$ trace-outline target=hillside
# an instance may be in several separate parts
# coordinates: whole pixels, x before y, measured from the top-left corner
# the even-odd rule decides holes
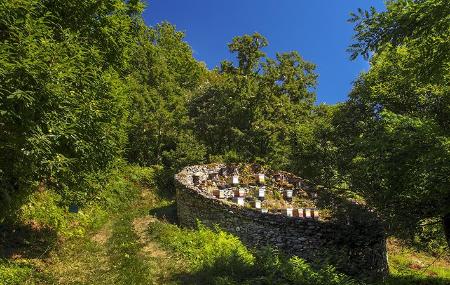
[[[221,231],[213,231],[203,228],[195,231],[179,228],[176,224],[174,200],[170,193],[162,192],[153,182],[153,170],[127,167],[124,172],[126,176],[118,179],[120,184],[113,183],[113,187],[119,190],[112,193],[108,200],[121,203],[108,205],[105,212],[91,209],[75,214],[66,212],[62,214],[49,211],[47,207],[52,204],[44,192],[39,194],[42,203],[33,205],[35,216],[20,228],[16,227],[16,232],[2,238],[2,257],[0,265],[0,284],[184,284],[358,284],[354,281],[329,269],[314,270],[300,260],[287,260],[270,249],[255,254],[246,248],[234,237]],[[450,262],[448,257],[435,258],[423,253],[411,250],[392,241],[389,244],[389,258],[392,276],[385,284],[448,284],[450,280]],[[40,227],[42,217],[46,219],[71,219],[71,224],[66,227],[64,234],[59,233],[57,238],[51,234],[55,229]],[[93,219],[88,223],[82,224],[87,219]]]
[[[391,272],[385,284],[450,284],[450,51],[450,0],[386,0],[383,9],[349,11],[353,36],[345,46],[349,60],[362,60],[366,69],[355,76],[348,94],[333,94],[346,101],[334,105],[317,102],[321,70],[297,46],[281,49],[279,36],[269,39],[253,29],[247,34],[237,29],[220,45],[229,52],[214,68],[197,59],[196,52],[184,33],[167,21],[150,26],[147,17],[152,17],[152,0],[71,0],[1,0],[0,5],[0,284],[270,284],[349,285],[370,279],[372,270],[386,276],[388,261]],[[238,189],[229,174],[206,180],[192,174],[186,175],[198,195],[179,200],[180,223],[197,229],[180,228],[175,217],[175,175],[188,166],[206,165],[253,165],[277,172],[264,187],[254,175],[241,175],[242,189]],[[328,36],[345,37],[329,28],[313,36],[323,39],[321,57],[329,59]],[[219,206],[211,219],[196,224],[200,208],[206,218],[211,211],[210,202]],[[354,209],[365,208],[356,215],[346,212],[331,196],[338,198]],[[246,215],[223,215],[224,203]],[[254,0],[249,15],[269,6]],[[319,206],[325,192],[330,193],[330,207]],[[277,32],[279,20],[262,19]],[[228,219],[220,229],[214,224],[218,216]],[[214,45],[212,37],[200,37],[204,45]],[[245,231],[254,235],[239,235],[242,220],[246,223]],[[271,246],[254,249],[246,240],[252,236],[255,245]],[[184,17],[194,13],[169,7]],[[307,34],[299,36],[299,41],[311,45]],[[389,261],[385,254],[385,236],[389,242]],[[210,32],[223,35],[221,29],[207,26]],[[207,197],[208,204],[197,204],[197,197]],[[287,17],[285,21],[292,31],[295,27]],[[293,174],[287,182],[281,172]],[[280,37],[290,43],[291,33]],[[221,25],[232,26],[229,21],[216,21]],[[298,0],[285,7],[298,7]],[[359,238],[352,240],[351,229]]]

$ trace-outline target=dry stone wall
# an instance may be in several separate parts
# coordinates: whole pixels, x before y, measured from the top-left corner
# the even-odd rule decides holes
[[[335,216],[325,220],[304,219],[284,216],[279,214],[265,213],[231,203],[227,203],[203,191],[195,185],[192,180],[193,174],[202,173],[201,179],[207,179],[209,171],[219,171],[223,164],[188,166],[176,175],[177,193],[177,211],[179,222],[183,226],[195,228],[198,220],[208,227],[218,226],[224,230],[237,236],[247,245],[251,247],[273,246],[289,255],[296,255],[316,265],[322,265],[331,264],[344,273],[363,279],[374,281],[383,279],[388,273],[385,235],[381,224],[375,215],[360,205],[339,199],[333,199],[326,195],[319,192],[319,196],[323,196],[323,207],[327,204],[334,209]]]

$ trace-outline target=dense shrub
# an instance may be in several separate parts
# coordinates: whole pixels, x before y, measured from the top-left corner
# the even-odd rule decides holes
[[[3,210],[10,200],[32,189],[50,187],[61,190],[70,188],[71,200],[78,200],[91,189],[79,185],[89,174],[105,170],[122,152],[127,139],[126,132],[126,123],[130,99],[126,91],[127,55],[132,47],[132,31],[137,23],[130,12],[137,7],[133,4],[125,4],[122,0],[44,1],[7,1],[0,2],[0,182]],[[61,191],[63,197],[67,192]]]
[[[205,151],[189,129],[190,121],[187,116],[186,103],[202,80],[207,68],[193,58],[190,46],[183,41],[184,34],[176,30],[172,25],[165,23],[152,27],[146,26],[142,18],[143,5],[142,1],[103,0],[33,1],[9,0],[0,2],[0,204],[0,216],[15,212],[28,200],[27,196],[36,190],[53,189],[60,197],[57,204],[67,206],[73,203],[86,204],[99,195],[99,186],[120,158],[126,156],[130,162],[147,166],[157,164],[164,165],[169,177],[182,166],[204,161]]]
[[[33,268],[29,265],[23,264],[25,265],[20,265],[16,263],[11,263],[6,260],[0,259],[0,284],[5,285],[27,284],[25,283],[30,277],[33,273]]]
[[[110,172],[101,176],[96,177],[96,180],[90,180],[90,187],[97,190],[97,194],[91,198],[89,202],[82,206],[76,205],[79,209],[78,213],[70,213],[68,205],[62,201],[63,197],[58,192],[48,188],[44,191],[38,191],[31,194],[17,212],[16,223],[29,224],[54,230],[61,237],[73,237],[85,235],[87,231],[100,227],[110,215],[123,209],[129,206],[131,202],[135,200],[140,190],[136,183],[147,186],[152,185],[154,178],[154,169],[123,165],[110,170]]]
[[[270,284],[315,285],[353,285],[358,283],[345,275],[337,272],[331,266],[320,269],[313,268],[303,260],[297,257],[289,258],[270,248],[266,248],[254,251],[248,250],[238,238],[219,229],[213,230],[207,228],[200,224],[198,230],[191,230],[181,229],[173,225],[157,222],[149,228],[150,235],[171,251],[189,261],[189,267],[193,275],[191,284]]]

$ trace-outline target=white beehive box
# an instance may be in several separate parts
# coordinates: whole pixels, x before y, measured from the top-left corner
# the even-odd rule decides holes
[[[288,199],[292,199],[293,195],[293,191],[292,189],[289,189],[285,190],[285,198]]]
[[[263,186],[264,187],[260,187],[258,190],[258,198],[260,199],[264,199],[265,197],[266,188]]]
[[[319,218],[319,210],[317,209],[313,209],[313,210],[312,214],[314,219],[318,220]]]
[[[261,209],[261,201],[257,200],[255,200],[254,203],[254,208],[259,209]]]
[[[234,197],[233,200],[233,202],[237,204],[239,206],[244,206],[244,202],[245,202],[243,197]]]
[[[305,209],[304,214],[305,212],[305,218],[311,218],[312,217],[311,213],[311,209],[307,209],[309,208]]]
[[[232,178],[232,184],[234,185],[238,185],[239,183],[239,177],[237,175],[233,175]]]
[[[265,174],[259,173],[261,174],[257,174],[257,179],[258,183],[263,184],[265,183]]]
[[[294,210],[294,215],[295,217],[304,218],[304,209],[302,208],[297,209],[295,212]]]
[[[286,216],[291,217],[293,216],[293,208],[287,208],[283,210],[283,212]]]

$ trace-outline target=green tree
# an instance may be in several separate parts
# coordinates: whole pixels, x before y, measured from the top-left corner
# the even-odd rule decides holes
[[[292,138],[298,125],[312,113],[315,96],[313,91],[317,77],[314,73],[314,64],[304,61],[297,52],[292,52],[277,54],[275,59],[267,59],[261,49],[267,45],[267,40],[257,33],[234,38],[229,47],[231,53],[237,53],[238,66],[234,66],[231,62],[224,61],[219,69],[214,70],[191,103],[191,115],[195,123],[195,132],[208,148],[208,153],[212,155],[222,155],[235,159],[247,161],[258,161],[268,163],[275,167],[287,167],[290,163],[290,158]]]
[[[127,157],[129,161],[143,165],[162,164],[170,168],[174,166],[174,170],[182,166],[176,161],[167,158],[174,157],[173,152],[180,148],[181,144],[187,139],[193,144],[193,148],[203,148],[194,138],[191,130],[191,123],[187,113],[186,105],[191,98],[194,91],[198,88],[206,73],[206,67],[193,58],[190,46],[183,40],[184,34],[168,23],[162,23],[153,28],[147,28],[142,31],[139,41],[141,45],[137,48],[133,62],[133,82],[130,86],[133,95],[130,116],[129,142],[127,148]],[[197,155],[190,160],[186,158],[186,163],[194,163],[202,161]]]
[[[62,191],[72,186],[70,193],[65,193],[72,199],[81,200],[90,190],[81,183],[87,174],[106,170],[116,158],[120,157],[127,139],[126,124],[130,102],[126,87],[130,64],[130,55],[134,45],[134,34],[142,22],[139,16],[143,6],[139,1],[124,2],[119,0],[46,1],[32,0],[6,1],[0,2],[0,173],[2,201],[13,200],[28,190],[30,186],[53,187]]]
[[[231,53],[237,53],[238,63],[238,70],[244,74],[248,74],[258,71],[254,70],[260,65],[260,59],[265,57],[265,53],[260,50],[268,45],[267,39],[258,33],[256,33],[252,35],[245,35],[241,37],[237,37],[233,38],[232,42],[228,46]]]
[[[330,188],[344,188],[348,190],[347,186],[340,175],[337,165],[338,161],[338,149],[335,143],[336,130],[333,121],[335,114],[339,111],[340,105],[333,105],[321,104],[314,107],[311,115],[307,120],[300,123],[295,130],[291,143],[292,146],[290,170],[301,175],[311,180],[317,184],[320,184]]]
[[[359,54],[368,58],[372,53],[370,70],[360,76],[356,83],[348,101],[336,116],[335,125],[339,131],[336,140],[339,146],[340,170],[348,179],[351,189],[363,194],[372,205],[376,206],[388,222],[391,229],[410,237],[422,229],[422,225],[431,220],[442,219],[449,244],[450,244],[450,185],[449,181],[450,161],[450,135],[449,131],[450,99],[450,6],[447,0],[430,0],[422,1],[403,0],[387,2],[387,10],[378,14],[374,9],[353,15],[351,21],[356,23],[355,29],[357,42],[350,47],[354,58]]]

